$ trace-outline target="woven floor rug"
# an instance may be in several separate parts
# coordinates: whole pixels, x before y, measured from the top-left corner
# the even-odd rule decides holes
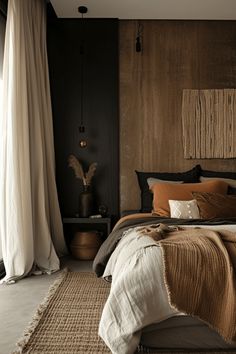
[[[27,329],[26,329],[22,339],[17,344],[17,350],[11,354],[83,354],[87,353],[96,354],[102,354],[111,353],[97,334],[99,321],[103,306],[109,293],[110,285],[103,280],[97,278],[92,272],[70,272],[64,270],[49,290],[48,294],[38,309],[32,321]],[[139,348],[136,353],[149,353],[147,349],[143,348]],[[165,351],[164,354],[176,354],[176,351]],[[161,354],[161,352],[150,351],[150,353],[155,353]],[[216,354],[212,350],[209,354]],[[185,351],[184,354],[189,353]]]

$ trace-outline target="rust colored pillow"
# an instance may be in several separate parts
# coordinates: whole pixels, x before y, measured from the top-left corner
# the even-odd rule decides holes
[[[226,182],[218,180],[213,181],[206,182],[200,183],[193,183],[175,185],[166,183],[160,183],[162,184],[157,183],[152,186],[151,189],[153,193],[153,213],[157,214],[161,216],[170,216],[170,210],[168,200],[192,200],[192,192],[203,192],[214,193],[227,194],[228,186]]]
[[[196,199],[200,214],[201,219],[222,218],[236,217],[236,195],[224,195],[216,193],[198,192],[193,192],[192,194],[195,200]]]

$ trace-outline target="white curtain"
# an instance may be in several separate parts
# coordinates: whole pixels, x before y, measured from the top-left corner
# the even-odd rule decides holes
[[[56,189],[52,118],[48,70],[46,40],[46,9],[44,0],[9,0],[8,7],[3,72],[3,106],[0,127],[0,164],[1,199],[0,212],[0,228],[2,243],[3,258],[6,270],[4,281],[11,282],[24,276],[30,272],[35,265],[40,269],[49,273],[59,269],[59,259],[57,255],[63,255],[67,250],[64,242],[62,225]]]
[[[4,8],[2,10],[1,2],[0,0],[0,3],[0,44],[0,109],[2,106],[2,77],[3,59],[4,50],[5,36],[6,20]],[[0,268],[1,268],[2,254],[1,237],[0,240]],[[1,137],[1,133],[0,135]],[[0,165],[1,167],[1,163]],[[0,270],[1,273],[1,269]]]

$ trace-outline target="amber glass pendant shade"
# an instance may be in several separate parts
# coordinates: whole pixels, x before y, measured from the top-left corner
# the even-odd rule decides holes
[[[87,141],[83,139],[79,141],[79,146],[82,148],[86,148],[87,146]]]

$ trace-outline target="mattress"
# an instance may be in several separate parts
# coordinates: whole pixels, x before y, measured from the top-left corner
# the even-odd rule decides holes
[[[234,349],[236,354],[236,345],[226,343],[218,333],[211,329],[204,323],[200,320],[189,316],[175,316],[159,323],[153,324],[143,329],[140,342],[143,346],[152,348],[165,349],[204,349],[208,350],[213,349]]]

